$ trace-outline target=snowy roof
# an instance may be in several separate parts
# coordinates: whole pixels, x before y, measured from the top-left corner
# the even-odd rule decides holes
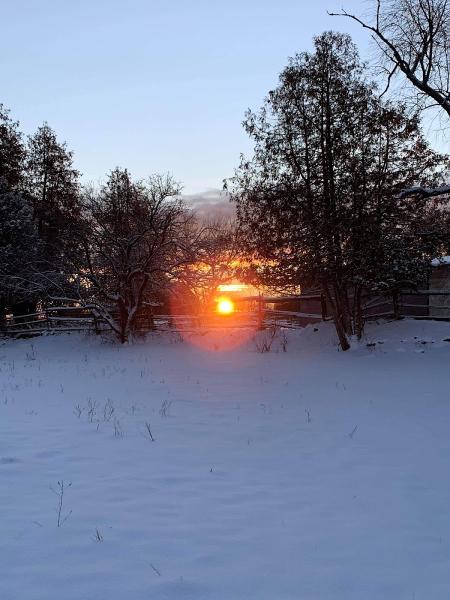
[[[434,268],[435,267],[446,265],[450,265],[450,256],[443,256],[439,258],[437,258],[432,260],[431,264]]]

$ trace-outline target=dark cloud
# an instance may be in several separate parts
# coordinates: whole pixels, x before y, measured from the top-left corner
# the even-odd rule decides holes
[[[194,210],[202,220],[209,220],[219,218],[230,219],[234,218],[236,214],[235,209],[235,205],[231,202],[227,193],[218,189],[210,189],[204,192],[196,194],[191,194],[183,195],[182,197],[186,204]]]

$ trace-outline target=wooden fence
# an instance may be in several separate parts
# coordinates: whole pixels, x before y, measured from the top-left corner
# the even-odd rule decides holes
[[[299,328],[308,324],[330,319],[331,311],[321,293],[310,293],[304,295],[284,297],[273,297],[255,296],[235,298],[237,310],[232,316],[223,316],[212,314],[164,314],[164,306],[159,309],[144,310],[137,316],[137,330],[143,332],[154,330],[192,331],[200,329],[245,327],[260,328],[276,325],[288,328]],[[108,323],[91,308],[59,306],[49,307],[36,313],[16,316],[8,315],[2,326],[3,335],[21,337],[63,332],[89,331],[97,334],[109,330]],[[450,292],[439,290],[423,290],[414,292],[403,292],[394,299],[380,295],[368,294],[364,300],[364,315],[367,319],[405,317],[440,320],[450,320]]]
[[[7,315],[6,319],[2,325],[3,333],[8,336],[33,335],[45,334],[56,330],[60,332],[81,331],[90,331],[99,332],[104,326],[103,322],[92,310],[79,307],[74,307],[60,306],[58,307],[50,307],[37,312],[19,316]]]
[[[440,320],[450,320],[450,290],[430,290],[407,291],[398,293],[396,297],[389,296],[367,292],[363,297],[363,314],[366,319],[401,317]],[[329,319],[332,313],[331,308],[321,293],[308,294],[286,298],[262,298],[265,314],[271,314],[280,319],[286,318],[300,324]]]

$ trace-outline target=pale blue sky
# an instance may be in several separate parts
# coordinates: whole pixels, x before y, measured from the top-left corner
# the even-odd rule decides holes
[[[135,176],[144,177],[153,172],[171,172],[184,184],[187,195],[221,187],[222,179],[231,175],[241,152],[249,152],[250,146],[241,125],[246,108],[258,108],[291,54],[311,47],[312,36],[330,28],[351,32],[365,57],[369,46],[367,36],[345,19],[330,18],[325,11],[339,9],[343,3],[347,9],[362,12],[368,8],[365,0],[266,1],[146,0],[4,0],[0,2],[2,24],[0,40],[1,85],[0,99],[20,122],[23,131],[28,134],[46,119],[75,153],[75,162],[85,181],[97,181],[116,165],[128,167]]]

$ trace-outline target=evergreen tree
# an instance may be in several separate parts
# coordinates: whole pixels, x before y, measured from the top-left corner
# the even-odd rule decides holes
[[[39,261],[40,241],[33,217],[33,213],[30,199],[22,192],[8,190],[4,183],[0,183],[0,314],[3,319],[6,306],[21,314],[28,312],[27,307],[32,305],[36,297],[36,293],[39,286],[36,269]]]
[[[29,137],[28,142],[26,165],[26,187],[33,200],[33,212],[40,236],[44,244],[44,251],[45,261],[56,266],[61,259],[65,244],[69,242],[71,229],[80,217],[79,172],[73,168],[73,153],[68,150],[65,143],[59,143],[55,133],[45,122],[37,131],[34,136]]]
[[[232,196],[237,203],[238,218],[250,251],[261,260],[255,264],[257,275],[264,284],[276,287],[320,285],[331,309],[341,346],[344,350],[349,348],[348,334],[362,333],[361,295],[364,287],[390,289],[405,279],[413,284],[423,277],[426,263],[425,246],[420,235],[414,235],[413,223],[418,206],[413,201],[399,198],[400,191],[416,182],[423,184],[440,179],[444,159],[429,149],[420,131],[418,118],[408,116],[404,107],[381,102],[374,84],[367,81],[355,46],[347,35],[327,32],[315,39],[315,52],[295,55],[281,75],[279,86],[269,94],[260,113],[248,113],[243,126],[256,144],[252,160],[243,159],[232,183]]]
[[[18,129],[18,123],[11,120],[8,110],[0,103],[0,180],[3,179],[4,183],[10,189],[17,189],[22,185],[25,150],[22,139],[22,136]]]

